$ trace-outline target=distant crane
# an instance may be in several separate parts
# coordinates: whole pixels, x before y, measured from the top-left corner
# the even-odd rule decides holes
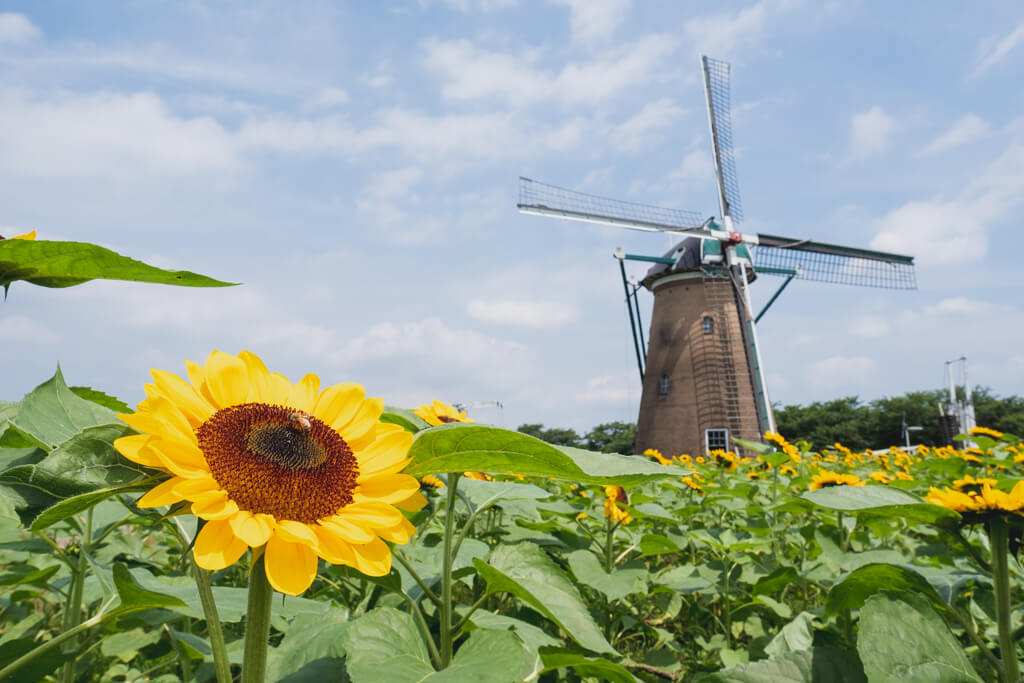
[[[960,433],[968,434],[972,428],[977,427],[972,392],[967,371],[967,359],[964,355],[962,357],[945,362],[949,396],[949,401],[943,408],[940,423],[943,428],[943,437],[953,444],[952,437]],[[957,394],[957,385],[954,380],[954,365],[959,365],[959,378],[964,389],[964,400],[959,400]],[[974,443],[968,440],[961,442],[963,448],[974,447]]]
[[[454,408],[461,412],[466,412],[468,414],[470,409],[481,408],[495,408],[498,410],[499,424],[496,426],[504,427],[503,405],[500,401],[494,400],[488,401],[477,401],[457,402],[452,404]]]

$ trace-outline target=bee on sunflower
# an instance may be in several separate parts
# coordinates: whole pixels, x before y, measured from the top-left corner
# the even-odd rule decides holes
[[[414,436],[399,426],[380,422],[384,400],[366,397],[364,387],[349,382],[320,389],[320,378],[310,373],[294,384],[281,374],[271,373],[256,355],[244,350],[238,356],[214,350],[202,366],[186,360],[187,380],[164,370],[152,370],[153,382],[144,386],[146,397],[132,414],[119,417],[141,434],[116,439],[114,446],[127,460],[168,473],[170,477],[144,494],[137,504],[142,509],[184,504],[204,522],[195,539],[193,554],[198,567],[217,571],[236,563],[249,548],[262,559],[269,585],[283,594],[297,595],[308,589],[317,575],[318,559],[350,566],[369,576],[389,574],[392,556],[387,542],[405,544],[416,530],[401,511],[415,511],[427,504],[414,477],[401,473]]]

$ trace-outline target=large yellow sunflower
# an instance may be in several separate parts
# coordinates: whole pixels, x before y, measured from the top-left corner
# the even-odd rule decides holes
[[[405,543],[416,530],[400,510],[416,510],[426,504],[415,478],[401,473],[413,436],[398,426],[379,422],[385,401],[366,397],[364,387],[354,383],[338,384],[320,391],[320,378],[310,373],[294,384],[281,374],[269,372],[263,362],[249,351],[234,355],[214,350],[203,366],[186,361],[188,381],[163,370],[151,370],[154,382],[145,386],[146,396],[135,413],[119,417],[141,433],[115,440],[115,448],[133,462],[166,471],[173,476],[144,494],[137,506],[149,509],[189,501],[192,513],[206,521],[195,539],[194,556],[199,567],[218,571],[236,562],[249,547],[263,553],[267,578],[273,589],[295,596],[308,589],[317,574],[318,556],[331,563],[349,565],[367,575],[380,576],[391,572],[391,548],[384,542]]]

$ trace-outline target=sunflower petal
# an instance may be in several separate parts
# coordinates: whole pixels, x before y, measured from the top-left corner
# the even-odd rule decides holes
[[[214,350],[209,356],[205,364],[206,372],[206,385],[216,408],[224,408],[244,403],[248,400],[249,386],[247,381],[248,375],[245,363],[237,356]]]
[[[400,511],[390,505],[374,502],[366,502],[364,503],[353,503],[341,509],[335,516],[357,524],[361,523],[376,528],[389,528],[398,524],[405,518]]]
[[[227,521],[216,520],[207,522],[196,536],[194,548],[194,558],[197,565],[201,568],[214,571],[223,569],[235,563],[248,548],[247,544],[236,536]]]
[[[248,511],[241,511],[229,520],[235,535],[252,547],[258,547],[267,543],[274,529],[275,521],[272,516],[260,513],[254,514]]]
[[[197,441],[194,431],[185,418],[175,407],[163,398],[146,400],[148,410],[125,415],[118,415],[119,419],[140,432],[160,436],[167,439],[195,445]]]
[[[154,438],[148,434],[141,434],[118,438],[113,443],[115,449],[122,455],[133,462],[148,467],[162,467],[161,462],[157,456],[148,448],[148,443]]]
[[[311,373],[305,375],[302,379],[293,386],[286,404],[305,413],[310,413],[313,411],[319,391],[320,380],[317,375]]]
[[[198,497],[211,492],[216,492],[225,497],[227,496],[226,492],[220,490],[220,486],[213,477],[208,474],[204,476],[180,479],[175,492],[182,497],[194,501]]]
[[[320,520],[321,525],[327,527],[340,538],[350,543],[357,544],[364,544],[370,542],[375,536],[373,532],[365,526],[358,524],[339,516],[338,515]]]
[[[167,460],[173,461],[183,467],[199,470],[209,470],[208,462],[200,449],[194,445],[185,445],[178,442],[169,441],[162,439],[158,439],[150,444],[149,448],[161,455]]]
[[[192,513],[198,517],[207,520],[223,520],[232,518],[239,512],[239,508],[236,502],[225,496],[221,498],[212,498],[194,502],[191,507]]]
[[[285,405],[291,392],[292,385],[289,379],[280,373],[273,373],[271,376],[271,393],[264,402],[273,405]]]
[[[319,524],[311,527],[318,538],[318,554],[330,563],[350,565],[354,564],[354,555],[351,544],[342,538],[332,529]]]
[[[365,544],[352,546],[355,561],[354,565],[357,570],[368,576],[384,576],[390,573],[392,558],[390,549],[380,538],[375,538],[372,542]]]
[[[276,591],[295,596],[300,594],[310,587],[317,574],[317,555],[311,547],[303,543],[292,543],[285,540],[275,531],[266,545],[264,566],[269,583]]]
[[[375,531],[383,540],[398,544],[403,544],[407,543],[416,531],[416,527],[413,524],[403,517],[400,523],[388,528],[379,528]]]
[[[390,432],[378,437],[371,445],[355,453],[359,466],[359,471],[361,475],[367,476],[389,468],[400,463],[404,460],[413,441],[413,434],[403,430],[399,432]]]
[[[391,504],[399,509],[408,512],[415,512],[425,507],[428,503],[428,501],[424,495],[419,491],[405,499]]]
[[[367,398],[362,403],[359,408],[349,422],[340,428],[335,429],[348,441],[354,440],[363,436],[373,428],[378,421],[385,405],[384,398]]]
[[[186,372],[190,383],[195,387],[201,387],[205,382],[206,372],[204,367],[192,361],[186,359]]]
[[[370,476],[360,481],[357,489],[353,496],[353,502],[376,501],[393,504],[408,498],[414,493],[419,491],[419,481],[412,476],[401,474],[380,474]]]
[[[136,502],[136,506],[140,508],[149,508],[160,507],[177,503],[183,500],[183,496],[175,492],[175,487],[184,480],[176,477],[172,477],[151,489]]]
[[[193,386],[173,373],[153,368],[150,372],[154,379],[155,385],[160,395],[178,407],[189,421],[193,429],[213,415],[215,410],[198,392]]]
[[[315,549],[317,541],[316,535],[312,530],[309,525],[293,520],[279,520],[276,525],[275,532],[280,538],[291,543],[304,543],[311,546]]]
[[[321,420],[336,430],[348,423],[360,406],[365,394],[365,390],[361,385],[354,383],[344,383],[330,386],[322,392],[314,407],[313,414]]]
[[[261,359],[249,350],[244,350],[237,355],[246,366],[250,388],[247,401],[267,401],[271,393],[271,374]]]

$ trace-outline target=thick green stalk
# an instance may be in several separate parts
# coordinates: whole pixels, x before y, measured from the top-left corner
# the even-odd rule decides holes
[[[1007,521],[999,516],[989,522],[989,534],[992,559],[992,571],[995,596],[1003,683],[1017,683],[1021,677],[1016,653],[1016,647],[1010,622],[1012,606],[1009,579],[1008,554],[1009,538]]]
[[[450,665],[453,655],[452,606],[452,571],[453,559],[452,555],[455,514],[455,506],[459,473],[449,473],[447,484],[447,500],[445,524],[444,546],[442,560],[442,588],[441,601],[439,607],[440,629],[440,661],[442,670]]]
[[[265,677],[271,614],[271,603],[273,591],[266,577],[263,554],[252,562],[249,579],[247,612],[245,630],[244,652],[241,683],[263,683]]]
[[[87,554],[91,547],[91,542],[93,519],[93,508],[89,508],[86,514],[85,526],[81,536],[77,567],[73,569],[72,585],[62,623],[63,631],[68,632],[81,624],[82,610],[82,601],[85,578],[88,567]],[[66,663],[63,672],[63,683],[73,683],[75,679],[75,671],[77,657]],[[77,647],[77,636],[73,642]]]
[[[610,575],[614,568],[614,558],[613,547],[614,533],[616,525],[609,516],[606,523],[606,533],[604,553],[605,557],[605,571]]]
[[[209,579],[209,572],[197,566],[193,560],[193,572],[207,625],[208,635],[213,656],[217,683],[231,683],[232,679],[227,651],[222,628]]]

